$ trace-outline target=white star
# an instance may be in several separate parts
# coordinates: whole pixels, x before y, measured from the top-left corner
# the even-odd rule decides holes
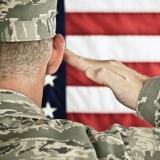
[[[49,85],[53,87],[54,85],[54,80],[57,79],[57,76],[55,76],[47,75],[45,78],[45,86],[49,84]]]
[[[46,117],[47,116],[51,118],[55,118],[54,117],[53,113],[57,110],[56,108],[52,108],[49,102],[47,102],[46,105],[45,109],[44,106],[42,109]]]

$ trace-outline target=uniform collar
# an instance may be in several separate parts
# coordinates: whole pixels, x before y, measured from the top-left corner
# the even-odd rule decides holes
[[[42,111],[39,106],[37,106],[34,102],[24,95],[15,91],[12,90],[0,89],[0,116],[3,115],[17,117],[21,117],[36,118],[40,119],[45,117]]]

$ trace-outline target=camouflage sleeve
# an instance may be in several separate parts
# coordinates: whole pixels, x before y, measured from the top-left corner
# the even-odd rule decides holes
[[[160,125],[160,77],[155,77],[147,80],[141,90],[137,104],[137,115],[141,118],[145,120],[155,127],[159,127]]]

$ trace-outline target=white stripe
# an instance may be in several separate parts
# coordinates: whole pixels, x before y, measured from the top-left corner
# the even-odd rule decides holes
[[[82,56],[94,59],[102,60],[106,59],[107,60],[117,60],[125,62],[159,62],[160,60],[160,36],[67,36],[66,38],[67,48],[68,48],[74,51],[78,54]]]
[[[117,101],[114,96],[112,92],[109,88],[103,87],[67,87],[67,112],[82,113],[131,113],[135,112],[127,108]]]
[[[65,0],[65,5],[67,13],[68,12],[160,12],[160,0]]]

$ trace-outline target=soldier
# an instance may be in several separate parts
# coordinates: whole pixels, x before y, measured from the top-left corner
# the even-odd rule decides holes
[[[64,60],[74,66],[84,71],[89,78],[96,82],[110,87],[119,101],[130,108],[136,110],[138,115],[154,126],[154,128],[125,128],[119,125],[115,125],[109,130],[102,132],[98,132],[93,129],[78,123],[65,120],[52,120],[45,117],[40,109],[44,80],[46,74],[53,74],[58,68],[62,60],[65,46],[63,37],[55,34],[56,0],[0,0],[0,92],[0,160],[99,160],[140,160],[144,159],[149,160],[158,160],[160,156],[160,133],[159,126],[160,90],[159,88],[160,78],[149,78],[137,73],[118,62],[114,61],[99,61],[86,59],[82,57],[77,56],[69,50],[65,50]]]

